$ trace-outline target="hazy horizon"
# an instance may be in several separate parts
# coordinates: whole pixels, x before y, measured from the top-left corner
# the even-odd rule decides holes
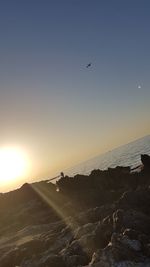
[[[6,0],[1,2],[0,9],[0,29],[1,33],[0,54],[1,59],[0,64],[0,124],[1,128],[0,143],[0,151],[6,148],[21,152],[26,162],[26,166],[20,177],[18,170],[14,170],[14,177],[17,172],[17,180],[11,176],[11,158],[7,154],[8,161],[9,177],[8,182],[2,178],[8,168],[5,160],[6,168],[0,161],[0,178],[1,188],[12,189],[20,184],[45,177],[53,177],[56,173],[109,150],[149,134],[150,130],[149,118],[150,110],[150,77],[149,73],[150,65],[150,37],[149,33],[150,19],[150,2],[146,0],[142,1],[138,0],[129,1],[109,0],[95,1],[63,0],[38,1],[32,0],[23,1],[15,0]],[[91,62],[90,68],[85,67]],[[14,165],[18,158],[16,154]]]
[[[29,179],[25,178],[26,179],[18,181],[18,183],[13,186],[12,185],[2,188],[2,190],[0,193],[3,193],[11,191],[19,188],[25,183],[32,183],[42,181],[49,179],[53,179],[55,176],[59,176],[62,171],[63,171],[65,175],[70,175],[83,174],[82,170],[80,173],[80,170],[74,173],[74,167],[76,170],[76,167],[84,165],[84,163],[88,163],[87,164],[92,160],[96,159],[102,156],[107,155],[109,151],[108,150],[104,152],[96,155],[93,155],[95,156],[82,160],[84,161],[77,162],[77,164],[75,164],[66,168],[67,169],[61,169],[54,173],[53,177],[48,175],[42,175],[38,177],[28,178]],[[112,148],[111,152],[114,152],[119,149],[122,148],[126,147],[126,146],[146,138],[149,137],[150,137],[150,135],[146,135],[139,138],[138,139],[130,140],[130,142],[123,144],[120,145]],[[90,172],[94,169],[95,169],[94,167],[92,168],[90,168]],[[140,153],[142,153],[140,150],[138,155],[140,158]],[[55,183],[58,178],[55,178],[57,179],[51,182],[53,182]],[[87,173],[85,171],[85,175],[86,174],[90,173],[89,172]],[[107,167],[106,170],[109,166],[109,163]],[[149,152],[148,154],[150,155]],[[125,165],[127,165],[126,163]],[[128,166],[130,166],[129,164]],[[149,150],[150,152],[150,149]]]

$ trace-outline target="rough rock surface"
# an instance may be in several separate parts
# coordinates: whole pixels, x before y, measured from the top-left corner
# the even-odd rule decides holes
[[[139,173],[130,173],[130,168],[126,167],[118,167],[104,171],[97,170],[93,170],[89,176],[77,175],[74,177],[68,177],[63,175],[56,185],[52,184],[47,181],[23,185],[20,189],[4,194],[0,194],[0,267],[81,267],[85,266],[90,267],[150,267],[150,160],[149,155],[142,155],[141,160],[144,166]],[[59,187],[59,191],[55,190]]]

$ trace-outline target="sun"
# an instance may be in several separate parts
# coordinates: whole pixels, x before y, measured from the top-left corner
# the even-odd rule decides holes
[[[0,183],[3,184],[9,184],[14,182],[22,176],[25,175],[27,167],[27,160],[25,155],[22,150],[17,148],[11,147],[0,148]]]

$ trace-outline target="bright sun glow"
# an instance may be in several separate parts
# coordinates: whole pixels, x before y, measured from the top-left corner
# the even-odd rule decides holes
[[[25,175],[27,167],[27,160],[24,153],[19,149],[15,148],[11,148],[7,147],[9,148],[4,148],[0,149],[0,183],[7,184],[12,183],[22,176]]]

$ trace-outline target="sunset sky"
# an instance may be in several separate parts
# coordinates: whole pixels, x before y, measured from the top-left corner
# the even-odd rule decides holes
[[[20,186],[23,182],[50,177],[69,167],[96,155],[150,133],[150,0],[144,0],[17,0],[1,0],[0,5],[0,130],[0,148],[9,147],[20,149],[25,155],[28,166],[19,179],[10,184],[4,184],[0,187],[0,191],[6,190]],[[92,64],[90,68],[85,67],[90,61]]]

